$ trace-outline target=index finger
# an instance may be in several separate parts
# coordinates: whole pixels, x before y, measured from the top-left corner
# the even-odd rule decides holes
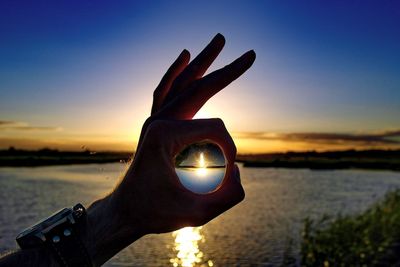
[[[209,74],[198,81],[194,82],[193,86],[186,90],[173,101],[161,110],[160,114],[158,114],[164,118],[179,119],[191,119],[210,98],[228,85],[239,77],[250,68],[255,60],[256,56],[255,52],[252,50],[244,54],[233,62],[223,68]]]
[[[225,44],[225,39],[222,34],[218,33],[211,41],[203,50],[176,78],[172,85],[171,89],[166,98],[166,103],[172,100],[181,92],[191,83],[195,80],[202,77],[203,75],[213,62],[219,54],[223,48]]]

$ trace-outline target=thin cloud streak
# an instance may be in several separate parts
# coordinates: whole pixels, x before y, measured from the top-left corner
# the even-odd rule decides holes
[[[23,122],[13,121],[4,120],[0,120],[0,131],[8,131],[12,130],[21,131],[60,131],[64,130],[60,127],[46,126],[32,126],[27,123]]]
[[[133,142],[122,141],[116,140],[99,140],[93,139],[79,140],[64,138],[49,139],[31,138],[16,138],[0,137],[0,149],[7,149],[10,147],[14,147],[20,149],[30,149],[32,150],[46,148],[57,149],[67,151],[79,151],[83,150],[88,149],[92,151],[133,151],[137,144]]]
[[[290,142],[319,143],[317,144],[343,144],[350,143],[348,144],[371,145],[400,145],[400,139],[396,140],[395,138],[400,138],[400,130],[394,130],[373,134],[362,134],[340,133],[318,133],[314,132],[296,133],[281,133],[259,132],[237,132],[233,133],[233,136],[239,139],[268,140],[276,140]]]
[[[19,122],[15,121],[1,120],[0,121],[0,127],[7,126],[14,126],[14,127],[22,124],[25,125],[24,123]]]
[[[18,126],[16,127],[0,127],[0,130],[10,130],[27,131],[62,131],[62,128],[58,127],[36,126]]]

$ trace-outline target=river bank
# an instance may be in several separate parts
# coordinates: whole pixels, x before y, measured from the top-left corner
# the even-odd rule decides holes
[[[400,171],[400,150],[366,150],[362,151],[350,150],[345,151],[323,152],[295,152],[279,153],[257,154],[239,154],[236,159],[237,162],[243,163],[243,167],[250,167],[304,169],[319,169],[323,170],[338,169],[358,169],[387,170]],[[0,150],[0,167],[23,167],[46,166],[61,165],[84,164],[103,163],[126,162],[132,159],[134,153],[122,151],[121,152],[109,151],[96,152],[87,150],[83,151],[62,151],[50,149],[30,150],[23,150],[11,148],[6,150]]]
[[[263,154],[254,155],[250,154],[246,155],[238,155],[237,161],[243,163],[244,167],[287,168],[298,168],[330,170],[337,169],[360,169],[383,170],[387,170],[400,171],[400,150],[364,150],[362,151],[350,150],[344,151],[320,152],[310,151],[312,152],[291,152],[285,153]]]
[[[110,151],[96,152],[87,150],[81,151],[62,151],[50,149],[31,150],[10,149],[6,150],[0,150],[0,167],[29,167],[46,166],[63,165],[84,164],[103,163],[126,162],[132,158],[133,153],[129,152],[118,152]]]

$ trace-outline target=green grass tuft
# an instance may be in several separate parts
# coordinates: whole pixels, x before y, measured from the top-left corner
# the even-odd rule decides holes
[[[370,208],[360,215],[352,216],[339,216],[334,219],[324,216],[320,221],[314,221],[310,219],[306,219],[304,223],[304,228],[302,232],[301,253],[301,258],[302,266],[400,266],[400,190],[387,193],[384,199]]]

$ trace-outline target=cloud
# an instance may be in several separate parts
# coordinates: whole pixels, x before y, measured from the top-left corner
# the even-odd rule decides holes
[[[400,130],[395,130],[391,131],[387,131],[382,134],[385,135],[387,137],[400,137]]]
[[[81,139],[77,140],[73,138],[35,138],[1,137],[0,135],[0,149],[7,149],[10,147],[14,147],[20,149],[30,149],[30,150],[46,148],[57,149],[67,151],[81,151],[86,149],[90,149],[92,151],[133,151],[137,144],[134,142],[115,139],[111,140],[110,139],[103,141],[102,139],[98,140],[94,138]]]
[[[18,126],[16,127],[9,127],[8,129],[16,130],[27,131],[60,131],[63,129],[59,127],[40,126]],[[2,129],[1,127],[0,129]]]
[[[0,120],[0,131],[12,130],[21,131],[60,131],[63,129],[59,127],[47,126],[32,126],[27,123],[23,122],[13,121],[4,120]]]
[[[14,121],[0,120],[0,127],[7,126],[14,126],[19,125],[22,123]]]
[[[299,142],[323,144],[348,144],[371,145],[400,145],[400,130],[395,130],[391,131],[387,131],[379,133],[371,134],[362,134],[340,133],[320,133],[314,132],[292,133],[281,133],[259,132],[236,132],[232,135],[237,138],[259,140],[275,140],[291,142]]]

